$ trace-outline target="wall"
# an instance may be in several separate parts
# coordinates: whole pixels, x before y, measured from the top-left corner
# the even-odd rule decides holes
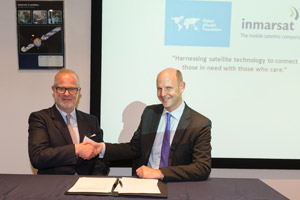
[[[56,70],[38,71],[26,70],[28,71],[18,71],[17,42],[15,1],[9,0],[1,0],[0,13],[0,25],[1,29],[0,34],[0,95],[0,107],[1,113],[0,118],[0,142],[1,140],[0,151],[1,162],[0,169],[0,173],[30,174],[34,173],[29,160],[27,148],[28,126],[27,120],[30,113],[53,105],[51,86]],[[91,3],[87,0],[65,0],[65,45],[66,67],[76,71],[80,78],[82,90],[82,96],[78,108],[83,111],[89,112],[90,89],[90,21],[91,15],[90,11]],[[300,175],[299,170],[249,170],[227,169],[213,169],[211,177],[227,177],[250,178],[274,178],[299,179]],[[111,170],[111,175],[117,175],[121,176],[130,175],[131,169],[125,168],[116,168]]]
[[[0,106],[1,113],[0,126],[1,127],[0,138],[1,143],[0,148],[1,165],[0,166],[0,173],[5,173],[28,174],[33,173],[29,159],[27,147],[28,127],[28,117],[31,112],[52,106],[53,102],[51,86],[57,70],[45,70],[35,71],[31,70],[21,71],[18,68],[17,41],[16,26],[16,10],[15,1],[9,0],[1,0],[0,13],[0,25],[1,29],[0,34],[0,67],[1,71],[0,76],[0,91],[1,95]],[[64,0],[65,22],[65,46],[66,68],[72,69],[79,74],[82,90],[82,96],[78,108],[85,112],[89,112],[90,90],[90,34],[91,2],[87,0]]]

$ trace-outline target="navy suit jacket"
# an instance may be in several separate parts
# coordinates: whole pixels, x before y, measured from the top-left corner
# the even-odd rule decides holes
[[[31,113],[29,117],[29,128],[28,147],[30,160],[34,168],[38,168],[38,174],[75,174],[75,172],[78,174],[106,174],[108,170],[106,163],[97,156],[90,160],[84,160],[75,156],[75,146],[72,142],[72,139],[65,122],[55,105],[50,108]],[[103,132],[99,127],[98,120],[96,117],[80,111],[76,109],[78,127],[81,143],[86,136],[97,142],[103,142]]]
[[[173,139],[170,149],[169,158],[168,162],[169,166],[160,169],[164,175],[164,181],[181,181],[206,180],[209,176],[211,169],[211,121],[186,105],[184,110]],[[106,148],[104,158],[106,160],[134,159],[132,168],[134,175],[137,168],[143,165],[147,165],[154,141],[162,113],[164,108],[161,104],[146,107],[142,115],[140,124],[129,143],[115,144],[106,143]]]

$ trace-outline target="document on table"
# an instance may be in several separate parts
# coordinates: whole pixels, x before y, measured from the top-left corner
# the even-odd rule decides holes
[[[88,177],[80,177],[74,185],[68,191],[68,192],[73,193],[87,192],[104,193],[110,193],[112,189],[112,187],[116,181],[118,179],[114,178],[106,178]]]
[[[161,193],[158,187],[158,180],[156,179],[146,179],[134,178],[124,177],[119,180],[122,184],[118,184],[115,190],[117,192],[120,194],[125,193],[135,193],[154,194],[159,194]]]
[[[158,179],[151,179],[129,178],[125,177],[121,178],[109,178],[87,177],[80,177],[77,181],[67,192],[68,193],[105,193],[107,194],[115,192],[119,194],[136,194],[140,193],[145,194],[161,194],[160,190],[158,186]]]

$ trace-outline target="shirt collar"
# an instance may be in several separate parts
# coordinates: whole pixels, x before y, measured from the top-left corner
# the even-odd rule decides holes
[[[62,116],[65,122],[67,121],[66,118],[66,117],[68,113],[65,112],[60,109],[59,108],[55,103],[55,105],[56,107]],[[73,110],[70,114],[71,116],[71,120],[72,118],[76,121],[77,121],[76,116],[76,112],[74,108]]]
[[[169,112],[172,116],[173,117],[178,120],[180,120],[181,117],[183,113],[185,106],[185,104],[183,100],[182,102],[178,108],[171,112]],[[167,113],[168,111],[164,108],[162,115],[163,113],[163,115]]]

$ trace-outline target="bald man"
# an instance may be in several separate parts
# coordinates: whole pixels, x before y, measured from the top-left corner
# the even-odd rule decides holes
[[[127,159],[133,159],[133,174],[143,178],[153,178],[160,179],[164,181],[187,181],[206,180],[209,176],[211,169],[211,121],[207,118],[190,108],[182,99],[182,94],[186,88],[180,71],[172,68],[168,68],[160,72],[157,77],[157,96],[162,104],[147,106],[142,115],[140,124],[129,143],[114,144],[104,143],[96,143],[90,142],[97,150],[104,159],[108,161]],[[165,144],[165,135],[168,135],[166,140]],[[165,130],[168,125],[168,131]],[[166,163],[162,164],[164,159]]]

